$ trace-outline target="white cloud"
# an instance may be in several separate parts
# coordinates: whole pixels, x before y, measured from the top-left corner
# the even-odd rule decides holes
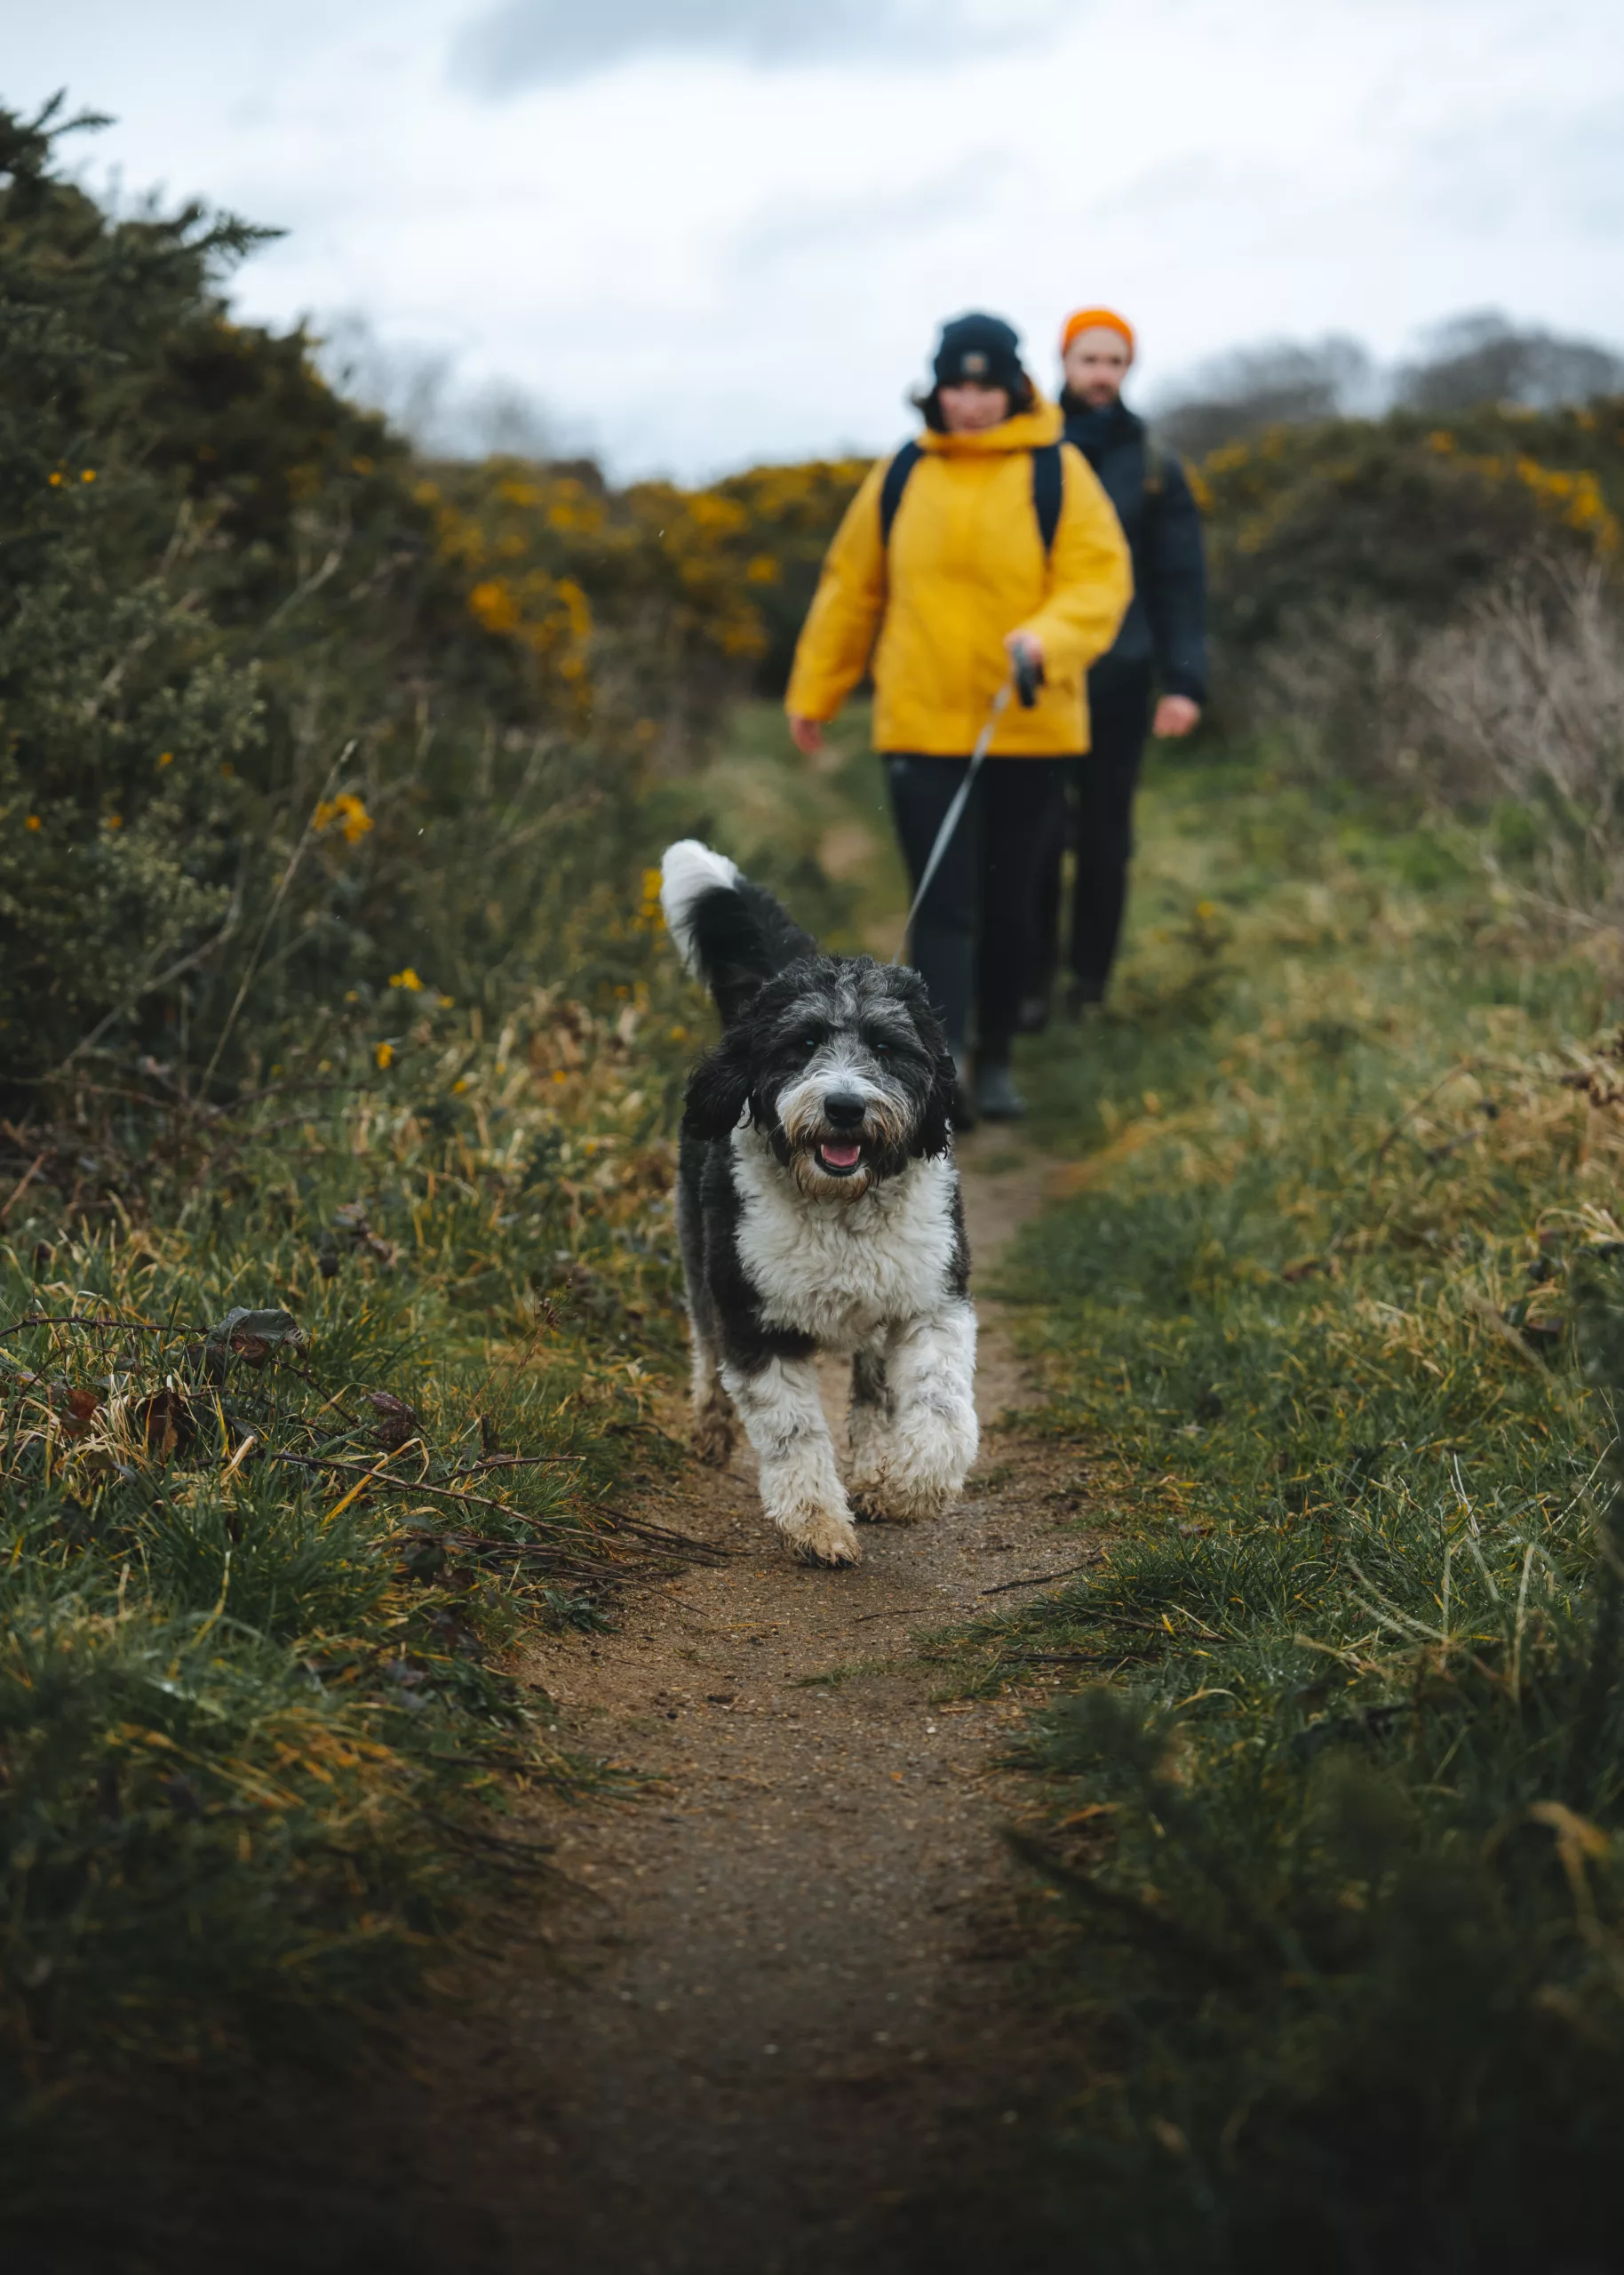
[[[1061,314],[1084,297],[1122,304],[1141,329],[1146,393],[1179,367],[1246,339],[1352,331],[1390,357],[1420,323],[1485,305],[1565,331],[1616,331],[1624,293],[1616,154],[1624,65],[1611,0],[1142,0],[1130,9],[1072,1],[1020,19],[1032,44],[910,54],[889,42],[903,10],[870,0],[882,38],[770,56],[736,32],[746,12],[717,3],[732,32],[657,45],[638,45],[625,11],[579,9],[618,30],[603,69],[490,100],[453,77],[468,0],[169,0],[158,10],[113,0],[60,0],[8,25],[5,99],[28,104],[60,84],[121,122],[86,153],[89,177],[198,193],[291,233],[243,271],[244,311],[268,319],[358,309],[383,341],[450,355],[463,385],[515,380],[625,471],[662,467],[690,476],[761,457],[891,443],[907,429],[903,401],[943,315],[983,304],[1017,322],[1045,378]]]

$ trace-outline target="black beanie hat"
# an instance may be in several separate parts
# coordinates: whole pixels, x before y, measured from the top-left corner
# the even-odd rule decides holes
[[[1014,328],[999,318],[984,313],[970,313],[944,323],[933,364],[937,386],[955,386],[969,381],[1016,393],[1024,376],[1019,357],[1019,338]]]

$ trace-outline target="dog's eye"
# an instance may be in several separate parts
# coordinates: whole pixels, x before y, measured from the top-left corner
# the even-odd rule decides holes
[[[821,1035],[813,1032],[807,1032],[800,1039],[800,1048],[808,1055],[819,1048],[822,1041]]]

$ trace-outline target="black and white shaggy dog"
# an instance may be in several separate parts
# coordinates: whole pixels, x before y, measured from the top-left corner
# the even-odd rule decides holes
[[[719,1465],[729,1457],[736,1413],[758,1457],[764,1508],[803,1560],[840,1566],[861,1555],[852,1518],[910,1522],[939,1513],[958,1493],[978,1446],[973,1393],[976,1322],[967,1293],[968,1259],[950,1118],[955,1069],[921,979],[912,970],[823,954],[764,890],[703,843],[684,840],[664,855],[661,897],[667,926],[689,968],[709,986],[725,1024],[721,1042],[693,1070],[681,1132],[677,1216],[692,1329],[697,1449]],[[821,1351],[851,1357],[851,1479],[843,1488],[819,1394],[814,1356]]]

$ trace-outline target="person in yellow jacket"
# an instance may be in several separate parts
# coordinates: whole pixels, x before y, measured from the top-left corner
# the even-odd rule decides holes
[[[944,1020],[959,1074],[963,1118],[1014,1119],[1025,1110],[1008,1073],[1020,1002],[1035,953],[1040,883],[1063,822],[1069,769],[1088,748],[1087,668],[1111,647],[1133,595],[1128,550],[1114,510],[1079,451],[1063,441],[1061,411],[1040,397],[1020,362],[1018,336],[1002,319],[975,313],[945,324],[934,363],[935,386],[920,400],[925,434],[866,477],[832,543],[796,653],[785,700],[792,737],[804,754],[820,747],[823,730],[872,663],[874,746],[884,757],[896,827],[916,888],[993,699],[1020,651],[1042,679],[1035,705],[1005,709],[974,793],[914,923],[911,954]],[[971,1006],[976,1021],[974,1090],[967,1091]]]

